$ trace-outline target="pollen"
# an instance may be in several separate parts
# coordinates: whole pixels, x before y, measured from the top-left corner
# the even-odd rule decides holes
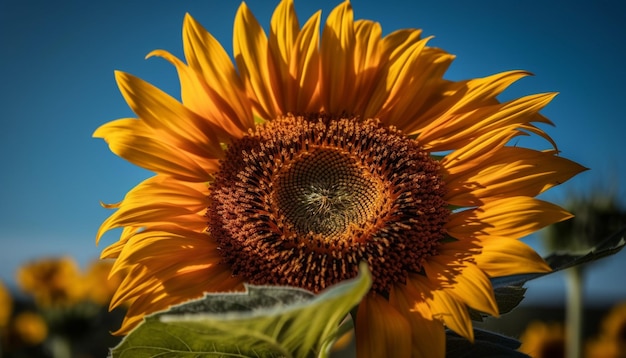
[[[405,281],[408,274],[421,272],[423,259],[437,253],[438,246],[445,235],[444,226],[450,213],[444,198],[445,188],[439,164],[415,141],[394,128],[385,126],[376,120],[361,120],[357,118],[336,118],[323,114],[305,116],[288,116],[269,121],[230,144],[210,189],[207,217],[209,234],[217,241],[224,262],[231,266],[235,275],[240,275],[249,283],[296,286],[316,292],[340,281],[356,276],[360,262],[365,261],[369,264],[374,279],[373,290],[385,294],[393,283]]]

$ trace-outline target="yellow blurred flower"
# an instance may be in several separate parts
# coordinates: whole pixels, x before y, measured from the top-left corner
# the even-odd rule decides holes
[[[115,275],[109,279],[109,276],[113,263],[112,261],[97,260],[91,263],[83,277],[86,294],[86,298],[101,305],[108,305],[114,293],[118,287],[121,281],[120,275]]]
[[[626,358],[626,302],[617,305],[610,311],[604,319],[601,326],[601,330],[598,336],[587,343],[586,352],[588,358]]]
[[[77,265],[73,259],[68,257],[61,258],[50,258],[40,259],[26,264],[18,269],[17,276],[17,282],[23,291],[32,295],[35,300],[36,304],[42,307],[49,307],[69,305],[74,304],[83,299],[84,295],[84,286],[82,282],[80,272]]]
[[[42,343],[46,338],[48,334],[48,327],[42,316],[34,312],[26,311],[17,314],[12,323],[12,335],[17,337],[22,342],[29,345],[36,345]]]
[[[379,22],[354,19],[352,4],[347,0],[332,10],[323,24],[318,11],[301,27],[292,0],[282,0],[271,17],[269,38],[245,3],[239,7],[234,24],[234,57],[237,67],[216,39],[188,14],[183,29],[185,62],[163,49],[149,54],[165,58],[178,69],[182,102],[129,73],[115,73],[120,91],[138,118],[119,119],[99,127],[93,136],[105,139],[114,153],[157,174],[131,189],[121,203],[105,206],[117,210],[100,227],[98,239],[108,230],[124,227],[119,241],[104,250],[102,257],[116,258],[113,271],[128,272],[113,299],[113,306],[131,303],[120,333],[126,333],[147,314],[202,295],[206,292],[242,290],[244,282],[262,285],[292,285],[316,292],[356,275],[360,261],[368,263],[374,280],[371,292],[363,299],[356,314],[356,341],[358,356],[445,356],[445,326],[472,341],[474,337],[468,307],[497,317],[498,311],[489,277],[551,270],[537,253],[519,239],[553,223],[572,217],[566,210],[534,197],[585,169],[558,155],[552,139],[535,124],[551,122],[538,112],[552,100],[554,93],[535,94],[500,103],[497,95],[529,73],[518,70],[457,82],[442,78],[455,56],[429,45],[418,29],[403,29],[383,35]],[[512,139],[531,132],[548,140],[554,148],[540,151],[509,145]]]
[[[529,324],[520,338],[521,344],[519,351],[528,355],[534,358],[558,358],[565,357],[565,331],[563,325],[559,323],[546,323],[538,321],[534,321]]]
[[[13,306],[13,300],[11,295],[8,289],[1,280],[0,283],[0,330],[6,327],[11,317]]]

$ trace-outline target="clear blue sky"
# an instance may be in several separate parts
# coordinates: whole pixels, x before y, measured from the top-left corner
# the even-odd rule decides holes
[[[0,0],[0,119],[2,123],[0,134],[0,278],[11,283],[16,268],[25,261],[44,256],[71,254],[83,265],[98,256],[101,249],[116,239],[114,235],[105,236],[101,247],[95,247],[94,238],[98,225],[111,213],[99,206],[99,201],[112,202],[120,200],[126,191],[151,174],[112,155],[103,141],[91,138],[92,131],[107,121],[132,115],[116,88],[113,71],[119,69],[141,77],[174,95],[178,94],[178,81],[173,67],[161,59],[143,60],[152,49],[163,48],[182,55],[181,27],[185,12],[189,12],[220,40],[229,52],[232,48],[232,23],[239,1],[68,1]],[[626,84],[626,4],[622,1],[507,1],[499,0],[451,1],[354,1],[355,17],[380,21],[385,33],[404,27],[421,27],[426,35],[436,35],[430,43],[458,56],[446,77],[456,80],[483,76],[510,69],[526,69],[536,74],[514,85],[501,99],[547,91],[557,91],[561,94],[542,112],[557,124],[547,129],[559,145],[563,155],[593,169],[544,196],[554,201],[563,202],[569,190],[578,192],[595,185],[617,184],[622,203],[626,199],[626,170],[624,154]],[[609,284],[609,279],[625,269],[626,251],[599,264],[591,274],[591,297],[626,297],[626,290]],[[530,300],[561,295],[559,278],[538,280],[528,296]],[[317,9],[322,8],[324,17],[339,2],[295,0],[301,24]],[[262,24],[267,25],[277,1],[251,1],[247,2]],[[517,144],[544,150],[548,143],[522,138]]]

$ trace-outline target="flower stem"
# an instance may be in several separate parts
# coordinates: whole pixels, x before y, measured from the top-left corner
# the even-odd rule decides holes
[[[581,358],[582,327],[583,323],[583,292],[584,282],[583,267],[579,266],[575,266],[567,270],[568,274],[568,290],[566,312],[566,357],[571,358]]]

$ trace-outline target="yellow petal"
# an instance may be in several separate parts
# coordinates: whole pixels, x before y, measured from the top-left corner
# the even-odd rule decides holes
[[[355,92],[353,87],[355,83],[354,52],[355,42],[353,14],[352,7],[349,1],[345,1],[330,12],[323,30],[320,50],[321,54],[321,72],[323,101],[325,111],[332,113],[341,113],[345,111],[351,114],[354,101]]]
[[[454,281],[450,286],[446,288],[446,292],[454,295],[456,299],[477,310],[496,317],[499,316],[498,308],[491,283],[487,275],[472,262],[464,262],[464,265],[460,267],[453,277]],[[429,261],[428,267],[427,276],[431,277],[437,275],[437,272],[441,272],[447,269],[446,265],[449,262],[440,262],[440,257],[438,256]]]
[[[111,302],[111,308],[116,307],[129,300],[134,301],[132,306],[140,305],[143,300],[148,303],[143,314],[157,311],[166,307],[156,307],[149,305],[162,293],[166,293],[174,299],[173,303],[178,303],[200,296],[205,292],[214,292],[221,289],[234,289],[241,280],[234,277],[228,266],[219,263],[220,257],[203,258],[201,254],[215,252],[214,244],[195,240],[189,241],[175,237],[171,239],[180,241],[179,248],[174,251],[179,256],[187,256],[184,260],[165,260],[148,259],[142,262],[131,265],[115,262],[115,272],[129,272],[122,281]],[[152,246],[166,245],[165,240],[155,241]],[[193,244],[197,249],[192,249],[185,244]],[[152,250],[146,250],[144,254],[149,255]]]
[[[425,47],[430,37],[417,42],[398,57],[396,61],[392,63],[388,75],[387,86],[389,93],[389,98],[381,110],[380,115],[387,123],[397,126],[408,134],[420,130],[425,124],[421,118],[424,111],[439,100],[439,98],[432,98],[429,94],[439,92],[439,87],[443,81],[442,77],[454,57],[440,50]]]
[[[247,129],[239,119],[236,112],[232,107],[229,101],[219,96],[217,92],[206,84],[199,74],[189,67],[176,57],[166,51],[160,50],[155,50],[148,54],[147,57],[158,56],[163,58],[171,63],[176,67],[180,81],[182,102],[189,109],[203,117],[214,125],[215,131],[220,140],[226,142],[232,138],[241,138]]]
[[[433,294],[433,299],[430,305],[433,312],[434,316],[444,321],[446,326],[471,342],[474,340],[474,336],[472,324],[466,307],[457,297],[447,290],[436,290],[432,292]]]
[[[172,305],[181,303],[190,299],[201,297],[205,291],[216,292],[212,289],[223,291],[242,290],[241,280],[233,277],[228,268],[222,265],[215,265],[209,268],[204,267],[198,270],[177,274],[170,279],[163,280],[150,274],[149,270],[144,268],[132,275],[132,279],[123,282],[120,286],[119,294],[114,298],[112,308],[117,306],[128,300],[130,304],[127,310],[126,318],[118,331],[113,333],[117,335],[126,334],[138,323],[145,314],[165,309]]]
[[[116,268],[112,273],[130,266],[138,264],[155,267],[162,266],[151,272],[156,276],[161,268],[170,269],[169,265],[161,265],[165,262],[176,263],[183,263],[187,266],[195,266],[203,264],[217,264],[221,259],[216,243],[204,232],[194,232],[186,229],[172,228],[172,232],[161,230],[145,230],[135,235],[126,244],[115,262]],[[181,269],[177,267],[176,272]]]
[[[362,358],[367,357],[409,357],[411,352],[411,328],[405,317],[394,308],[386,299],[379,295],[374,293],[369,293],[359,304],[356,321],[356,330],[357,356]]]
[[[355,99],[354,105],[352,109],[352,113],[363,116],[370,101],[375,88],[384,72],[382,69],[383,65],[382,60],[382,29],[379,23],[363,20],[355,21],[355,26],[354,30],[356,38],[354,52],[355,76],[354,91],[359,94]]]
[[[479,204],[483,200],[490,200],[518,195],[534,197],[548,189],[564,182],[586,169],[573,161],[557,156],[551,152],[542,152],[520,147],[503,147],[486,157],[467,164],[465,172],[460,172],[446,177],[446,184],[452,189],[448,191],[445,198],[448,203],[460,206],[470,206]]]
[[[116,79],[121,92],[131,109],[150,127],[159,131],[161,135],[167,134],[173,145],[183,148],[187,147],[189,151],[199,156],[207,156],[213,158],[219,157],[222,150],[216,134],[220,128],[213,125],[188,109],[179,102],[159,89],[144,81],[127,73],[116,71]]]
[[[419,70],[419,73],[428,73],[428,76],[419,76],[415,80],[420,82],[419,91],[415,90],[410,91],[414,97],[413,106],[407,97],[401,97],[401,104],[390,113],[390,118],[400,123],[399,127],[409,135],[414,135],[420,133],[431,121],[424,116],[424,112],[434,107],[438,107],[438,103],[447,91],[448,81],[443,79],[445,73],[454,59],[455,56],[437,48],[426,47],[422,52]]]
[[[136,165],[155,172],[171,176],[183,180],[195,182],[206,182],[212,178],[212,174],[218,167],[218,159],[198,157],[186,152],[179,147],[163,141],[153,133],[144,133],[134,122],[140,122],[136,120],[128,120],[124,119],[108,123],[95,130],[94,137],[101,137],[107,142],[112,152]]]
[[[103,250],[100,259],[111,258],[117,258],[122,249],[124,244],[128,241],[128,239],[137,233],[141,228],[134,226],[128,226],[123,228],[122,232],[118,241]],[[96,244],[98,244],[101,237],[97,237]]]
[[[187,183],[157,176],[146,180],[129,191],[117,210],[103,222],[97,233],[97,241],[103,233],[113,228],[125,226],[142,227],[164,223],[185,225],[190,228],[202,228],[205,224],[203,213],[208,204],[206,200],[207,190],[201,191],[202,184]]]
[[[548,225],[568,219],[573,216],[563,209],[553,204],[530,197],[511,197],[487,202],[482,207],[452,213],[446,227],[448,234],[460,240],[472,238],[483,238],[491,235],[516,239],[526,236]]]
[[[397,58],[402,54],[410,47],[420,40],[421,30],[398,30],[384,37],[381,41],[381,57],[384,61],[383,65],[379,70],[380,74],[385,80],[377,81],[376,85],[369,99],[363,115],[366,118],[379,118],[381,108],[388,98],[390,89],[388,85],[389,81],[385,79],[390,66],[397,63]]]
[[[409,276],[408,285],[413,285],[418,292],[425,292],[427,301],[432,313],[433,317],[443,321],[447,327],[464,337],[473,342],[474,338],[472,324],[466,306],[461,302],[448,290],[439,288],[435,286],[424,276],[417,274],[413,274]]]
[[[428,293],[418,291],[411,285],[395,284],[390,291],[390,302],[402,316],[406,318],[411,328],[411,357],[436,358],[445,356],[445,330],[441,321],[433,317],[427,302],[424,298]]]
[[[494,99],[512,84],[521,78],[531,75],[526,71],[507,71],[482,78],[473,79],[456,83],[457,93],[453,96],[446,99],[446,102],[453,104],[447,108],[447,113],[458,113],[471,111],[486,104],[493,104]],[[442,113],[437,113],[440,109],[433,108],[431,111],[426,113],[424,117],[441,117]],[[441,123],[433,123],[434,127]]]
[[[272,16],[270,26],[270,46],[274,51],[274,55],[281,59],[281,64],[286,65],[288,64],[291,56],[293,46],[299,33],[299,25],[296,13],[294,7],[293,0],[282,0],[276,8]]]
[[[477,163],[481,163],[489,158],[508,143],[513,138],[517,136],[527,134],[517,129],[515,125],[505,127],[479,135],[471,144],[455,150],[447,155],[439,162],[445,170],[447,175],[446,179],[452,176],[467,172],[473,169],[476,171]]]
[[[318,50],[319,42],[319,32],[321,12],[319,10],[310,18],[299,33],[294,46],[289,68],[290,78],[287,96],[287,100],[285,108],[286,112],[301,113],[306,113],[319,112],[322,107],[322,101],[320,95],[320,55]]]
[[[293,0],[282,0],[276,8],[272,16],[270,24],[269,49],[269,54],[272,58],[275,71],[274,76],[269,77],[273,80],[272,85],[274,96],[280,109],[280,114],[286,114],[290,109],[295,93],[289,92],[290,83],[296,78],[291,78],[289,71],[291,58],[294,46],[300,30],[296,13],[294,7]]]
[[[271,85],[276,82],[276,69],[272,59],[268,54],[268,40],[264,31],[245,3],[241,3],[236,15],[233,36],[233,45],[235,58],[241,77],[246,85],[248,96],[256,100],[258,115],[265,119],[274,119],[280,112],[276,98],[281,98],[282,93],[276,93],[280,89]]]
[[[533,273],[548,272],[552,270],[546,263],[530,246],[520,241],[502,237],[481,238],[482,252],[474,257],[477,266],[484,271],[491,277],[496,277],[528,273]]]
[[[196,21],[190,15],[186,13],[183,28],[183,41],[185,57],[189,66],[204,78],[204,82],[216,93],[217,97],[225,100],[234,113],[230,118],[243,131],[254,127],[254,119],[251,108],[251,103],[245,94],[245,88],[235,69],[230,57],[217,40],[212,36]]]
[[[527,96],[500,104],[484,105],[479,108],[473,109],[466,112],[442,116],[440,120],[435,121],[419,133],[419,139],[429,150],[438,151],[444,151],[456,149],[468,144],[476,137],[484,133],[513,124],[525,125],[538,118],[534,115],[551,101],[556,93],[546,93]]]

